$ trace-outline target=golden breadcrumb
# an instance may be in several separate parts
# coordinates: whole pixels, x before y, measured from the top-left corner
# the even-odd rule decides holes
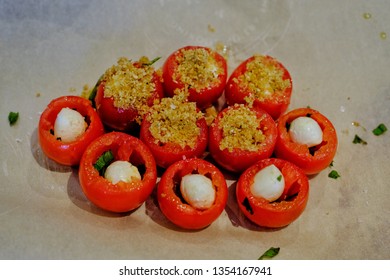
[[[154,104],[146,118],[151,123],[150,132],[156,140],[156,143],[172,143],[180,145],[183,148],[187,146],[191,148],[195,146],[197,139],[200,134],[200,129],[197,125],[198,120],[203,117],[202,113],[197,111],[196,102],[186,102],[184,96],[180,94],[170,98],[163,98],[160,103]]]
[[[260,128],[260,124],[261,120],[258,119],[256,113],[246,106],[242,104],[233,106],[235,107],[225,112],[219,122],[219,127],[222,131],[223,135],[219,148],[222,150],[227,149],[230,153],[236,148],[248,151],[257,151],[262,142],[265,140],[265,136]]]
[[[191,88],[195,89],[196,92],[199,92],[203,89],[208,88],[212,86],[217,85],[221,82],[218,77],[223,71],[221,66],[216,60],[209,50],[202,48],[197,48],[193,49],[186,49],[180,50],[181,54],[177,56],[177,60],[178,66],[176,71],[173,75],[173,79],[174,81],[183,83],[187,85]]]

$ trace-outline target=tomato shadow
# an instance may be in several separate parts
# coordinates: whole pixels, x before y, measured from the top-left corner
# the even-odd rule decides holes
[[[43,151],[42,150],[39,143],[38,136],[38,128],[35,128],[30,138],[30,148],[32,155],[35,160],[41,167],[50,171],[62,173],[67,173],[72,171],[72,167],[68,166],[62,165],[47,157]]]
[[[98,207],[88,200],[88,199],[83,192],[80,185],[78,173],[78,169],[74,168],[71,173],[68,180],[67,187],[67,193],[69,198],[74,205],[83,210],[98,216],[107,217],[114,217],[112,218],[119,217],[117,218],[128,216],[132,213],[136,211],[139,207],[131,211],[123,213],[116,213],[104,210]]]
[[[237,182],[235,182],[228,187],[228,199],[227,204],[225,208],[225,212],[226,212],[231,223],[235,227],[240,227],[244,228],[248,230],[262,232],[272,232],[279,231],[285,227],[277,228],[269,228],[260,226],[254,223],[247,218],[242,212],[239,207],[237,203],[236,194],[236,188]]]

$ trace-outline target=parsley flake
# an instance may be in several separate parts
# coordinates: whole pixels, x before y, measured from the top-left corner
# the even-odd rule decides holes
[[[378,125],[372,132],[374,135],[378,136],[382,134],[387,131],[387,127],[382,123]]]
[[[280,175],[277,177],[277,181],[279,181],[280,182],[282,178],[282,175]]]
[[[97,93],[98,87],[99,87],[101,82],[104,75],[100,76],[97,82],[91,92],[88,98],[88,100],[90,100],[92,104],[92,107],[96,108],[95,98]]]
[[[18,119],[19,115],[19,112],[10,112],[8,116],[8,119],[9,123],[11,126],[15,124]]]
[[[258,259],[259,260],[263,260],[270,259],[274,257],[279,254],[280,248],[278,247],[272,247],[269,249],[261,255]]]
[[[339,173],[335,170],[332,170],[328,175],[329,178],[337,179],[337,178],[341,177]]]
[[[98,158],[98,159],[94,165],[94,168],[98,171],[100,175],[103,175],[106,169],[109,165],[114,159],[114,157],[111,151],[110,150],[105,152]]]
[[[367,142],[361,138],[357,135],[356,134],[352,142],[355,144],[358,144],[367,145]]]
[[[152,65],[160,59],[162,57],[157,57],[152,60],[148,62],[143,62],[142,65],[145,66],[151,66]]]

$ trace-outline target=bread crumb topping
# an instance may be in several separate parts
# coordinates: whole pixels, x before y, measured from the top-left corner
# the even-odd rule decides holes
[[[203,89],[211,87],[217,85],[221,82],[217,77],[223,72],[223,68],[217,61],[209,50],[202,48],[196,48],[194,49],[182,49],[177,57],[176,62],[178,65],[177,69],[173,75],[173,80],[176,82],[180,82],[199,92]]]
[[[182,148],[188,147],[193,148],[200,134],[200,129],[197,125],[198,120],[203,117],[202,113],[197,111],[196,102],[186,102],[185,95],[180,94],[170,98],[164,98],[158,103],[154,104],[146,118],[151,124],[150,129],[149,127],[150,132],[155,139],[156,144],[162,143],[163,144],[171,143],[178,144]]]
[[[221,150],[227,149],[230,153],[236,148],[247,151],[257,151],[262,143],[265,139],[265,136],[260,128],[260,120],[257,116],[256,113],[246,106],[242,104],[237,105],[223,113],[222,117],[219,122],[219,127],[222,131],[222,139],[219,146]]]
[[[246,101],[251,105],[255,99],[262,101],[279,94],[283,94],[284,90],[292,86],[289,79],[283,79],[284,72],[276,60],[270,57],[266,57],[261,55],[255,55],[253,60],[247,63],[245,72],[237,78],[233,78],[233,82],[238,84],[241,89],[249,91],[251,94],[248,96]]]
[[[153,82],[153,78],[154,68],[146,63],[145,64],[146,58],[141,58],[139,67],[135,66],[133,62],[125,57],[122,57],[118,59],[117,65],[114,65],[105,71],[103,78],[105,82],[104,97],[108,98],[113,97],[114,101],[114,106],[121,109],[136,108],[140,114],[145,113],[144,111],[147,106],[147,102],[149,98],[155,90],[155,85]]]

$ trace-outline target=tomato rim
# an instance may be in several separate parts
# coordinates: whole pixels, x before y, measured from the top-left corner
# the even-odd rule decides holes
[[[237,182],[236,189],[236,198],[240,211],[251,221],[259,226],[270,228],[280,228],[288,225],[297,219],[302,214],[306,207],[309,195],[309,180],[303,171],[298,167],[292,163],[282,159],[276,158],[269,158],[260,161],[250,167],[242,173]],[[285,178],[285,189],[280,199],[274,202],[270,202],[263,198],[253,196],[250,190],[255,174],[259,171],[273,163],[281,172]]]
[[[98,115],[92,106],[90,101],[82,97],[68,95],[70,96],[63,96],[53,99],[47,106],[41,115],[38,127],[38,138],[42,151],[51,159],[63,165],[72,166],[78,165],[82,155],[88,144],[96,138],[104,133],[104,127]],[[88,126],[84,133],[77,138],[76,140],[68,142],[63,142],[54,136],[54,124],[58,114],[62,109],[66,107],[77,110],[86,120]]]
[[[275,149],[275,153],[276,157],[285,159],[295,164],[303,170],[306,174],[311,175],[318,173],[330,165],[337,151],[338,142],[336,130],[331,121],[318,111],[311,108],[297,108],[281,116],[277,122],[278,137]],[[295,118],[309,116],[317,122],[321,128],[323,133],[323,139],[322,143],[312,148],[308,148],[307,146],[292,141],[288,129],[289,125]]]
[[[142,141],[135,137],[122,132],[111,132],[103,135],[92,142],[85,151],[81,160],[79,170],[79,177],[81,188],[88,199],[95,205],[102,209],[112,212],[122,213],[131,211],[142,205],[151,194],[156,184],[157,178],[157,170],[153,155],[147,147]],[[97,160],[103,153],[109,151],[113,153],[115,160],[124,160],[128,161],[139,168],[143,165],[144,169],[141,175],[143,179],[126,182],[121,181],[115,184],[104,178],[94,166]]]
[[[205,228],[214,222],[221,214],[225,208],[227,202],[228,192],[226,180],[221,172],[216,166],[205,160],[197,158],[192,158],[176,162],[166,169],[166,170],[161,177],[157,187],[157,199],[160,209],[165,217],[178,227],[191,230],[197,230]],[[216,197],[213,205],[209,208],[205,210],[199,210],[193,207],[184,201],[178,195],[175,190],[178,186],[182,177],[188,174],[193,174],[193,172],[204,175],[210,178],[216,190]]]

